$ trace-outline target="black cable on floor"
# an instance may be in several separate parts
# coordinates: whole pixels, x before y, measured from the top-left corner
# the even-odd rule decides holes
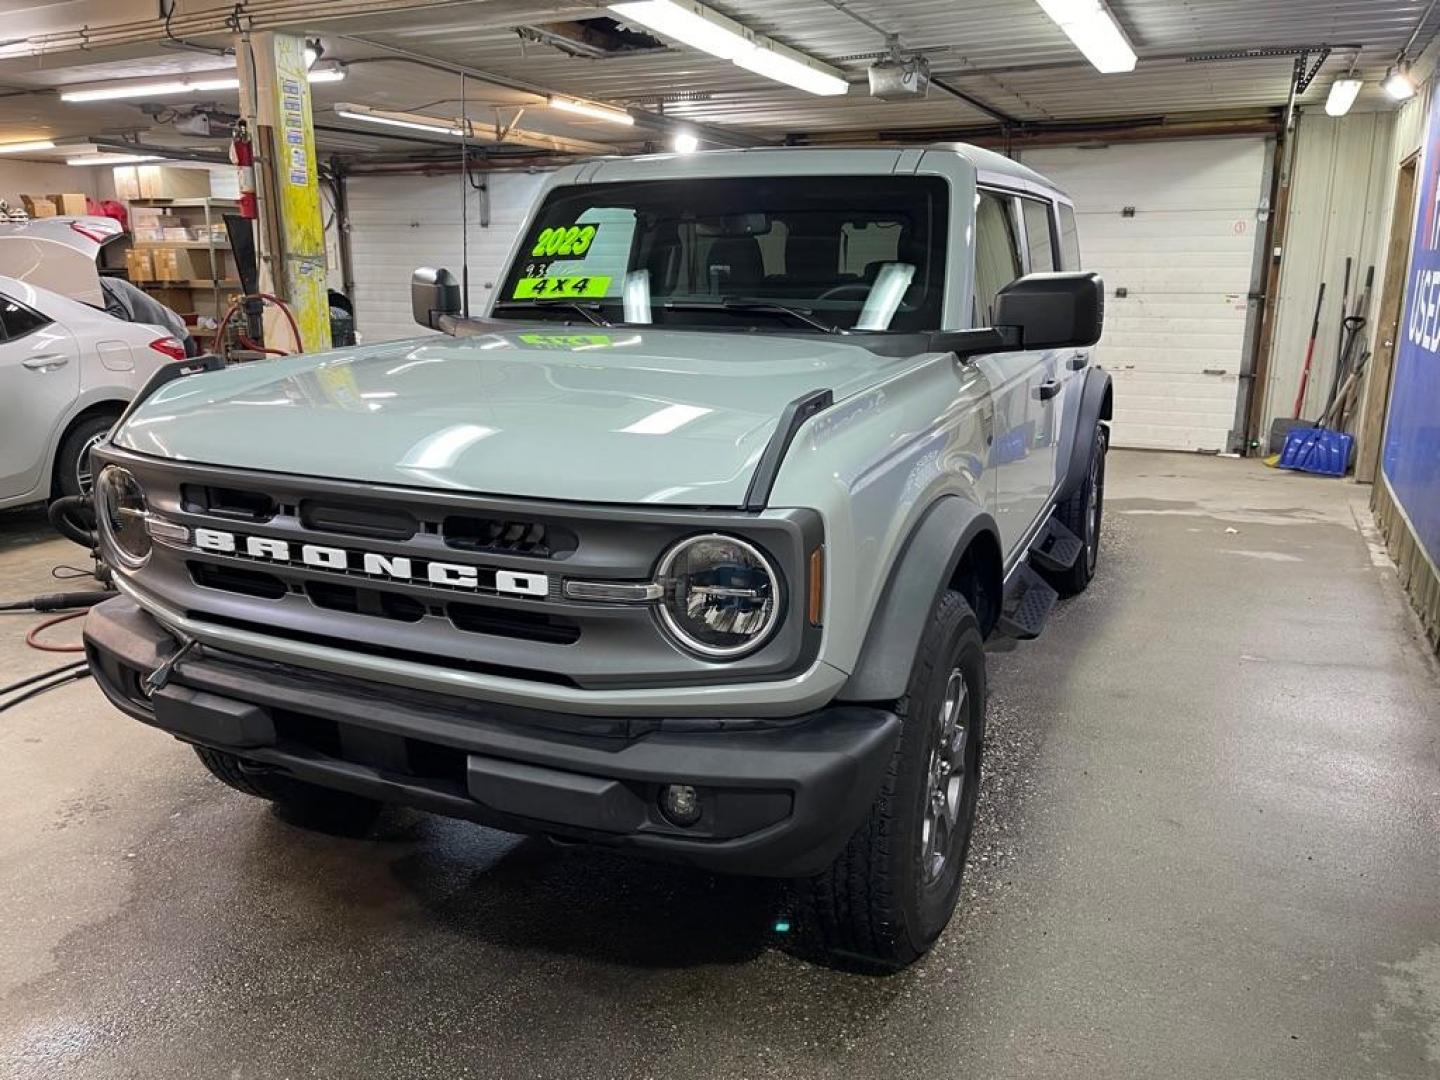
[[[0,697],[46,679],[88,666],[88,661],[82,660],[69,663],[50,670],[26,678],[4,687],[0,687]]]
[[[0,714],[26,701],[46,692],[90,676],[90,671],[87,667],[80,670],[73,671],[53,682],[43,684],[36,686],[31,689],[0,705]]]

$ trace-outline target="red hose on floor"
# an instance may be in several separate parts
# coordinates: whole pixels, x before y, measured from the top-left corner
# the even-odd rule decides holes
[[[64,622],[83,617],[88,612],[88,608],[83,610],[68,613],[48,619],[32,628],[26,634],[25,643],[32,648],[48,652],[67,653],[84,652],[84,644],[60,645],[43,642],[37,639],[39,634],[49,628]]]

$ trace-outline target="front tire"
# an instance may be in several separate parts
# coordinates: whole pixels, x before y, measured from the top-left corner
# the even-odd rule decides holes
[[[880,793],[867,817],[829,868],[799,886],[809,932],[826,960],[894,971],[914,962],[931,947],[950,920],[957,903],[978,801],[986,692],[983,641],[975,616],[961,593],[945,592],[923,635],[905,695],[894,706],[902,721],[901,734]]]
[[[313,785],[282,774],[249,767],[237,755],[195,744],[194,751],[209,772],[233,790],[274,803],[285,818],[295,824],[328,832],[359,836],[369,831],[384,805],[378,801],[350,793]]]

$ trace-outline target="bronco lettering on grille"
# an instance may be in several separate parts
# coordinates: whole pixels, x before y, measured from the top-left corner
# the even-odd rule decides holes
[[[507,595],[544,597],[549,595],[549,580],[546,574],[496,569],[305,543],[298,546],[275,538],[242,535],[218,529],[197,528],[193,530],[193,544],[200,550],[280,563],[300,564],[321,570],[363,574],[403,582],[417,582],[442,587],[475,590],[488,590]]]

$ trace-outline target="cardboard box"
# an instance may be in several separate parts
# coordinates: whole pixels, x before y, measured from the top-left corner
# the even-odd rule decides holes
[[[126,262],[127,276],[132,283],[155,280],[153,259],[148,251],[131,248],[126,252]]]
[[[43,218],[57,216],[57,211],[53,202],[46,198],[21,194],[20,198],[28,215],[32,218]]]
[[[157,247],[151,252],[155,271],[154,281],[210,280],[212,276],[211,257],[208,250],[165,247]],[[216,252],[213,276],[223,278],[229,276],[223,253]]]
[[[117,199],[126,202],[141,198],[138,168],[134,166],[118,166],[113,169],[114,183]]]
[[[86,195],[75,193],[51,194],[46,197],[56,206],[58,214],[66,216],[85,216],[88,212],[88,204]]]
[[[194,169],[147,165],[137,166],[140,197],[146,199],[165,199],[202,198],[210,196],[210,175],[207,169],[198,168]]]

